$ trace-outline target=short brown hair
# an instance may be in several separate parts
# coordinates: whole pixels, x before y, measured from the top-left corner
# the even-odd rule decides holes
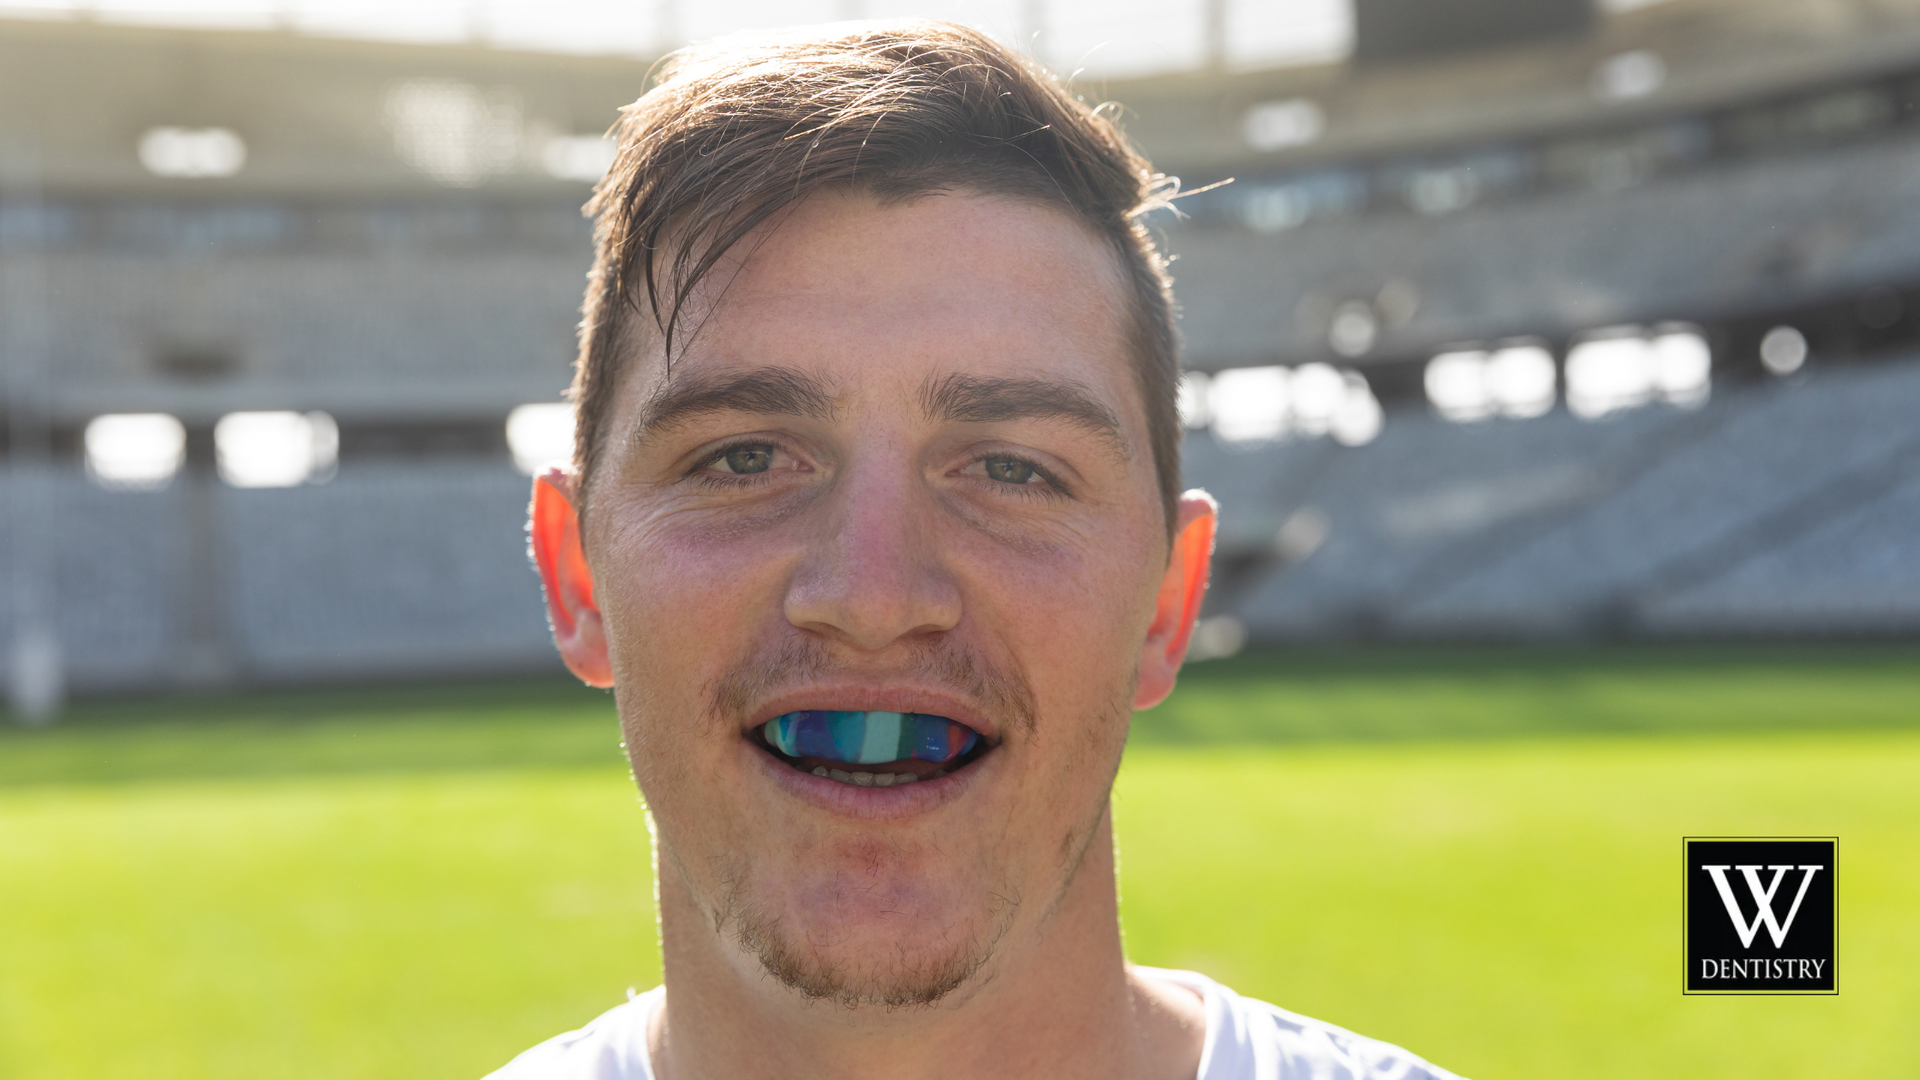
[[[852,187],[894,204],[948,189],[1016,197],[1067,211],[1109,241],[1131,289],[1130,343],[1168,528],[1173,526],[1179,486],[1178,364],[1172,302],[1165,265],[1140,218],[1168,201],[1178,183],[1155,172],[1106,114],[1070,96],[1050,75],[982,34],[953,24],[915,21],[839,28],[809,35],[723,40],[669,56],[653,89],[622,111],[617,158],[585,209],[596,221],[596,257],[585,300],[572,396],[577,412],[575,463],[584,499],[636,314],[646,313],[657,330],[670,366],[683,309],[704,275],[752,229],[818,189]]]

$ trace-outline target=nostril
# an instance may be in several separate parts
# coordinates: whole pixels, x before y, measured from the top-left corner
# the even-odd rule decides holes
[[[904,532],[848,526],[841,530],[842,538],[823,545],[834,554],[796,569],[781,606],[786,620],[797,628],[867,651],[879,650],[913,635],[949,631],[960,622],[962,606],[960,588],[916,529]]]

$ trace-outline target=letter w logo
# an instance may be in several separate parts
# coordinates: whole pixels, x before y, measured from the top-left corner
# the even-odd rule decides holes
[[[1825,868],[1821,865],[1769,865],[1765,868],[1773,871],[1772,880],[1763,888],[1759,879],[1760,865],[1701,865],[1711,876],[1744,948],[1750,948],[1762,923],[1767,927],[1776,948],[1782,947],[1815,873]],[[1804,871],[1802,881],[1784,922],[1778,921],[1773,908],[1773,901],[1786,872],[1796,868]],[[1757,911],[1750,924],[1742,919],[1736,897],[1726,877],[1727,869],[1739,869],[1757,906]]]

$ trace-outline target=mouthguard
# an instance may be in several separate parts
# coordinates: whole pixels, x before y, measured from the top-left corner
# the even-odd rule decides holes
[[[804,710],[785,714],[767,722],[763,728],[766,741],[781,753],[794,758],[810,757],[854,764],[879,764],[912,758],[936,764],[948,763],[973,749],[979,739],[977,731],[938,715],[876,711]]]

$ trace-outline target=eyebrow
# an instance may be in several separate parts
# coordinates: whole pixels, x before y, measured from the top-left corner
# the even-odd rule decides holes
[[[829,421],[838,409],[833,394],[821,380],[805,372],[785,367],[764,367],[736,374],[688,377],[670,382],[654,394],[644,405],[634,429],[638,438],[712,413],[735,411],[774,416],[796,416]]]
[[[993,423],[1021,419],[1062,419],[1108,441],[1122,457],[1128,456],[1119,417],[1082,385],[1069,381],[1028,378],[1002,378],[952,374],[930,381],[922,390],[922,405],[929,419],[961,423]]]

